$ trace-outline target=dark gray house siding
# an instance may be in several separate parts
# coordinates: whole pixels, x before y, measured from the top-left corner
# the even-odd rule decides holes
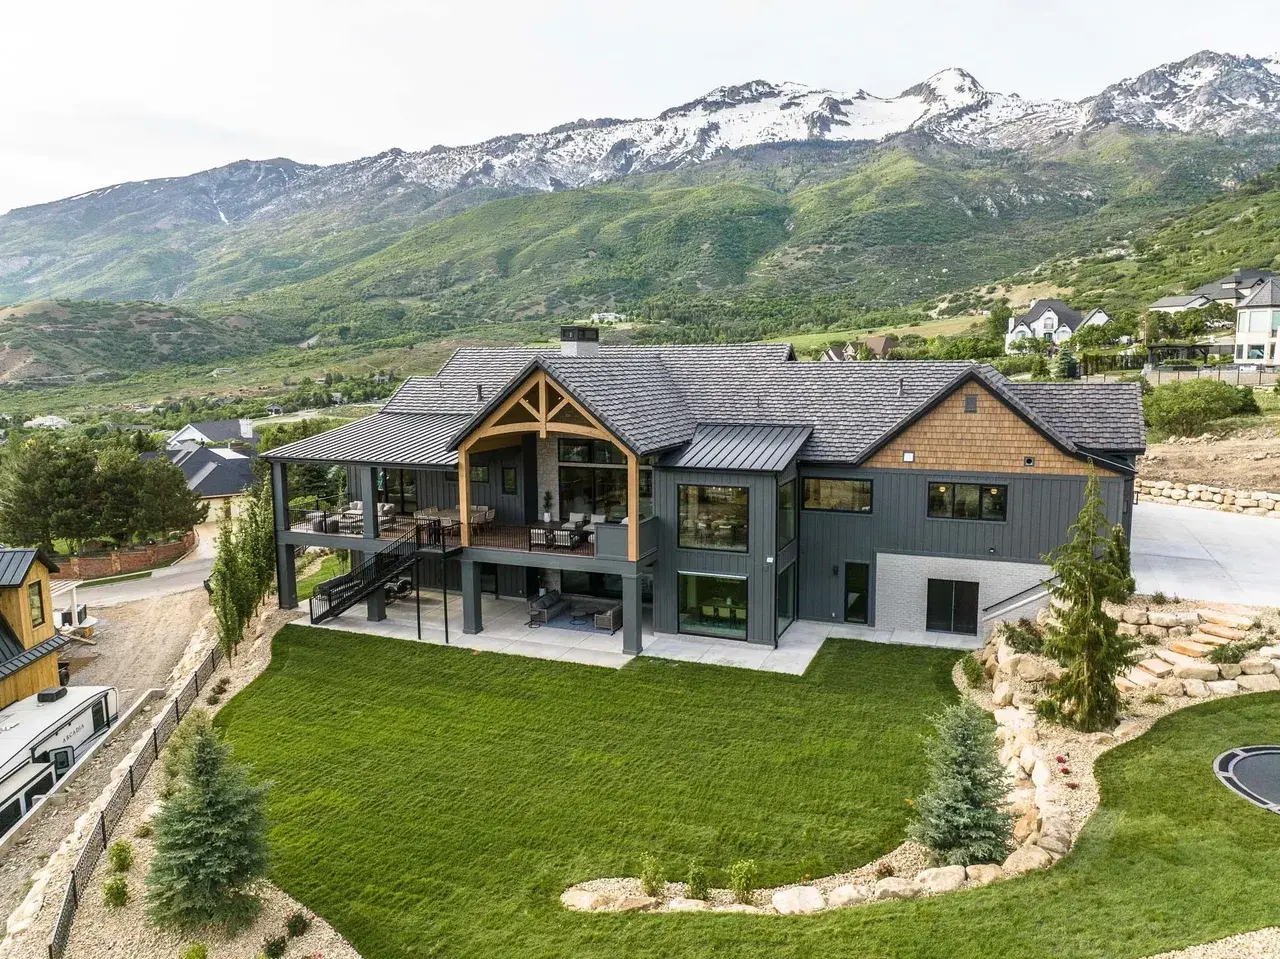
[[[1062,476],[1006,476],[918,470],[863,470],[824,466],[802,466],[800,475],[868,479],[872,481],[872,513],[864,514],[800,510],[799,610],[801,618],[829,621],[843,618],[844,563],[853,561],[871,564],[872,580],[870,622],[875,623],[875,554],[882,552],[1039,564],[1042,556],[1063,541],[1082,504],[1085,478]],[[935,481],[997,483],[1008,485],[1007,521],[997,522],[929,518],[927,514],[927,486]],[[1108,476],[1100,481],[1109,519],[1120,522],[1131,515],[1125,495],[1131,480]]]
[[[656,470],[654,480],[654,514],[660,518],[659,555],[654,569],[653,612],[655,631],[678,633],[679,573],[716,573],[747,578],[748,600],[747,638],[749,642],[771,645],[775,642],[776,572],[776,478],[772,473],[727,472],[692,470]],[[683,549],[678,546],[678,487],[685,484],[744,487],[748,488],[748,552],[704,549]]]

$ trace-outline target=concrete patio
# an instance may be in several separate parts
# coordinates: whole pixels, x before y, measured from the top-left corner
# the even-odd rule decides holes
[[[781,636],[777,648],[738,641],[652,631],[649,609],[645,609],[642,656],[797,675],[804,673],[826,639],[853,639],[881,643],[972,649],[980,645],[978,638],[936,633],[913,632],[798,620]],[[619,669],[635,657],[622,652],[622,634],[587,629],[529,625],[526,600],[485,596],[482,602],[484,631],[473,636],[462,633],[462,596],[451,592],[448,601],[449,646]],[[385,621],[367,621],[363,604],[317,627],[418,641],[419,635],[415,605],[411,597],[389,604]],[[445,645],[444,612],[440,592],[423,590],[421,642]]]

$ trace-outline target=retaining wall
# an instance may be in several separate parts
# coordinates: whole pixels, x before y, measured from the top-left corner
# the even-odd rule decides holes
[[[1280,492],[1256,490],[1237,490],[1228,488],[1195,484],[1179,484],[1164,480],[1156,481],[1138,479],[1134,484],[1140,502],[1153,502],[1275,518],[1280,520]]]

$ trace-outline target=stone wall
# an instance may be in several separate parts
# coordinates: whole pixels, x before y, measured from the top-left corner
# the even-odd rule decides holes
[[[1155,502],[1259,516],[1266,516],[1280,519],[1280,492],[1253,490],[1240,490],[1196,484],[1179,484],[1164,480],[1156,481],[1139,479],[1135,483],[1139,502]]]
[[[117,551],[100,555],[68,557],[58,557],[59,572],[51,575],[51,579],[93,579],[128,574],[167,565],[178,559],[194,547],[196,535],[194,531],[189,531],[181,540],[124,551]]]

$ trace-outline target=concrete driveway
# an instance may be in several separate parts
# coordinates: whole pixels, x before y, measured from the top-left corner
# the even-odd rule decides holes
[[[1280,607],[1280,520],[1174,506],[1140,503],[1134,505],[1132,565],[1139,593],[1161,592],[1174,597]]]

